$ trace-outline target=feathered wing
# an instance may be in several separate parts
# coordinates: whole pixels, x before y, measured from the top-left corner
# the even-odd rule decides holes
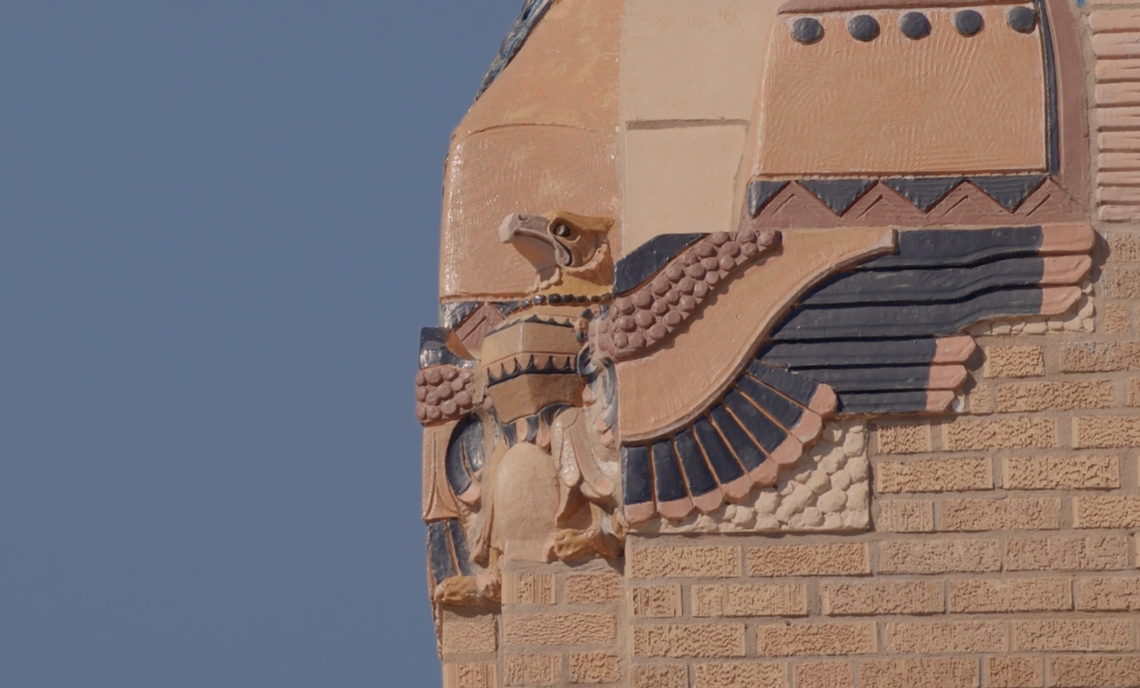
[[[976,345],[963,331],[982,320],[1061,314],[1078,302],[1095,236],[1087,225],[896,232],[882,227],[790,231],[750,262],[720,273],[702,290],[704,298],[678,320],[666,304],[681,285],[677,268],[692,278],[685,268],[686,256],[713,238],[690,237],[679,250],[655,250],[653,244],[627,269],[640,286],[622,291],[606,322],[597,328],[597,345],[616,357],[619,386],[623,508],[631,524],[655,517],[682,518],[695,509],[707,513],[777,479],[778,467],[795,464],[820,433],[825,420],[834,415],[946,411],[966,377],[966,363]],[[623,297],[637,302],[632,319],[623,321]]]

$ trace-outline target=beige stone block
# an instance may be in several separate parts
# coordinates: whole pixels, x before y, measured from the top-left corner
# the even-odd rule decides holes
[[[1055,619],[1037,619],[1030,621],[1013,621],[1013,651],[1018,652],[1041,651],[1046,652],[1112,652],[1127,651],[1134,648],[1132,619],[1067,620]]]
[[[1123,342],[1079,342],[1063,345],[1061,367],[1063,372],[1112,372],[1130,370],[1140,370],[1140,343],[1129,341]]]
[[[1103,152],[1098,155],[1097,159],[1098,169],[1114,171],[1134,171],[1140,169],[1140,154],[1129,152]],[[1100,106],[1106,110],[1117,107],[1118,106],[1104,106]]]
[[[883,532],[911,533],[918,532],[934,532],[934,509],[932,500],[884,500],[878,502],[878,513],[875,523],[876,530]]]
[[[1140,79],[1140,60],[1132,59],[1106,60],[1097,61],[1095,68],[1097,80],[1101,82]],[[1103,4],[1098,1],[1091,4]]]
[[[997,412],[1021,412],[1032,411],[1112,408],[1116,405],[1115,383],[1110,380],[1091,381],[1040,382],[1005,384],[997,386]]]
[[[1140,30],[1140,11],[1133,9],[1113,9],[1111,10],[1099,10],[1091,12],[1088,17],[1089,26],[1094,33],[1115,32],[1130,30]]]
[[[1111,298],[1132,299],[1140,297],[1140,267],[1105,266],[1100,282],[1106,296]]]
[[[1129,577],[1125,578],[1102,578],[1078,579],[1076,585],[1076,608],[1082,611],[1140,611],[1140,577]]]
[[[1008,651],[1009,623],[1002,621],[966,621],[928,623],[889,623],[885,625],[887,650],[899,654],[922,654],[971,653]]]
[[[1098,208],[1098,217],[1105,222],[1133,222],[1140,218],[1140,206],[1132,205],[1112,205],[1105,203]],[[1113,108],[1121,110],[1131,110],[1134,108]]]
[[[938,686],[940,688],[977,688],[979,684],[979,662],[976,658],[953,657],[934,658],[861,660],[857,663],[861,686],[867,688],[910,688]]]
[[[1051,611],[1067,611],[1072,609],[1071,583],[1068,578],[1042,578],[1036,579],[978,580],[952,580],[948,582],[949,609],[951,613],[985,613]]]
[[[783,664],[774,662],[732,662],[730,663],[704,663],[695,665],[695,679],[694,688],[786,688],[787,667]]]
[[[855,684],[853,666],[850,662],[844,661],[825,660],[799,663],[794,666],[793,672],[794,688],[854,688]]]
[[[1073,420],[1073,442],[1075,448],[1133,448],[1140,447],[1140,414],[1125,416],[1106,416],[1078,417]]]
[[[1062,498],[1002,498],[998,499],[952,499],[940,500],[937,505],[938,519],[938,529],[942,531],[997,531],[1020,530],[1045,530],[1061,528]]]
[[[1046,418],[1002,418],[993,420],[959,420],[943,425],[943,448],[949,451],[963,451],[990,450],[1021,448],[1051,448],[1057,446],[1057,429],[1055,420]]]
[[[1097,140],[1098,146],[1101,151],[1136,151],[1140,150],[1140,132],[1132,131],[1107,131],[1098,133]],[[1101,181],[1111,182],[1111,179]],[[1135,68],[1135,66],[1130,66],[1130,68]]]
[[[599,652],[590,653],[570,653],[568,658],[569,666],[570,682],[574,684],[594,684],[613,683],[619,681],[621,677],[618,667],[618,660],[615,655]]]
[[[504,604],[526,604],[551,605],[555,603],[555,578],[553,574],[512,572],[508,571],[503,573],[502,584],[502,600]]]
[[[1122,335],[1130,333],[1130,318],[1128,308],[1121,304],[1107,304],[1101,307],[1103,314],[1103,324],[1102,329],[1106,334],[1115,335]]]
[[[1019,490],[1087,489],[1109,489],[1120,487],[1119,457],[1109,456],[1050,457],[1012,457],[1003,459],[1003,485],[1006,489]]]
[[[697,658],[740,657],[745,656],[745,634],[743,624],[658,624],[654,625],[637,625],[632,628],[632,642],[633,654],[638,657]]]
[[[562,645],[597,644],[612,642],[616,637],[616,620],[613,614],[603,613],[533,613],[531,614],[506,614],[502,616],[504,644],[510,646],[539,646]]]
[[[1005,566],[1007,571],[1083,571],[1120,570],[1128,568],[1128,542],[1125,536],[1091,536],[1087,537],[1056,537],[1007,540]]]
[[[505,655],[502,660],[506,686],[555,686],[561,682],[561,655],[555,654],[522,654],[520,655]]]
[[[1101,107],[1095,108],[1095,123],[1098,128],[1135,128],[1140,125],[1140,108],[1127,106],[1125,107]]]
[[[631,671],[631,688],[689,688],[687,665],[634,665]]]
[[[847,615],[932,614],[945,612],[944,587],[942,581],[907,581],[900,582],[844,583],[822,584],[820,588],[823,614],[839,616]]]
[[[927,452],[931,450],[931,433],[930,426],[925,424],[887,425],[879,425],[875,433],[880,454],[910,454]]]
[[[634,618],[665,618],[681,616],[681,589],[679,585],[672,585],[668,586],[642,586],[630,588],[629,603],[630,613]]]
[[[1133,378],[1129,380],[1128,387],[1128,407],[1140,407],[1140,378]]]
[[[1140,656],[1135,655],[1119,657],[1086,655],[1061,655],[1047,658],[1049,678],[1047,685],[1051,688],[1115,688],[1122,687],[1131,688],[1140,685]]]
[[[628,575],[633,578],[704,577],[737,577],[741,575],[740,547],[694,546],[644,546],[640,545],[627,551]]]
[[[985,348],[985,361],[983,367],[983,375],[988,378],[1019,378],[1040,376],[1044,374],[1044,361],[1042,348],[1038,346],[993,346]]]
[[[778,546],[748,547],[747,552],[749,574],[753,576],[777,576],[856,575],[870,573],[869,556],[867,544],[851,544],[798,545]]]
[[[1001,570],[1001,556],[1000,543],[995,540],[953,540],[945,539],[933,540],[923,539],[918,540],[884,541],[879,544],[879,572],[886,574],[933,574],[959,572],[992,572]]]
[[[876,491],[883,493],[943,492],[993,489],[992,462],[987,458],[966,458],[962,459],[938,459],[926,461],[883,461],[876,464]]]
[[[870,654],[876,652],[877,644],[874,623],[824,624],[786,624],[762,624],[756,628],[757,655],[769,657]]]
[[[1109,247],[1108,263],[1133,263],[1140,262],[1140,233],[1121,231],[1114,231],[1104,235]]]
[[[442,626],[442,637],[441,642],[442,650],[444,657],[460,654],[485,654],[497,652],[497,630],[495,617],[469,621],[445,620]]]
[[[586,574],[572,574],[565,577],[564,584],[564,595],[568,604],[598,604],[616,601],[621,599],[624,582],[622,576],[614,573],[590,573]]]
[[[773,6],[747,0],[626,0],[620,78],[624,117],[625,121],[648,120],[687,120],[750,119],[760,79],[760,73],[772,23],[776,19]]]
[[[808,614],[806,585],[800,584],[762,584],[758,585],[698,585],[692,587],[692,614],[696,617],[753,617],[776,616],[804,616]]]
[[[986,657],[984,671],[986,678],[985,685],[991,688],[1041,688],[1044,684],[1044,664],[1041,657],[1001,656]]]
[[[1095,101],[1098,106],[1129,106],[1140,105],[1140,84],[1133,82],[1112,82],[1098,84],[1095,88]]]
[[[631,130],[626,133],[626,185],[623,250],[628,253],[655,236],[663,234],[734,231],[739,209],[735,207],[735,178],[739,168],[745,135],[744,126],[725,125],[660,129]]]
[[[1081,496],[1074,498],[1075,526],[1079,528],[1133,528],[1140,527],[1140,496],[1099,496],[1093,497]]]
[[[443,663],[443,688],[498,688],[497,669],[495,663]]]

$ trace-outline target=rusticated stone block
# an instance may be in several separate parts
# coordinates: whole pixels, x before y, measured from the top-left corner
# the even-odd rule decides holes
[[[740,657],[745,656],[745,634],[743,624],[657,624],[653,625],[637,625],[632,628],[632,640],[633,654],[638,657],[697,658]]]
[[[615,573],[588,573],[567,575],[564,581],[564,591],[565,601],[569,604],[597,604],[611,602],[621,599],[624,582],[623,577]]]
[[[885,461],[877,463],[875,472],[877,492],[884,493],[945,492],[957,491],[986,490],[993,488],[992,464],[988,458],[968,458],[964,459],[942,459],[918,461]]]
[[[1140,527],[1140,497],[1134,496],[1079,496],[1074,499],[1075,526],[1079,528],[1131,528]]]
[[[1044,664],[1041,657],[1002,656],[986,657],[985,664],[986,686],[993,688],[1041,688],[1044,684]]]
[[[1078,580],[1076,586],[1076,608],[1082,611],[1140,611],[1140,578],[1098,578]]]
[[[692,614],[696,617],[751,617],[774,616],[804,616],[808,614],[806,585],[800,584],[771,584],[767,585],[701,585],[692,587]]]
[[[1002,499],[977,499],[941,500],[938,504],[938,529],[946,531],[1048,530],[1060,528],[1062,503],[1060,498],[1029,499],[1025,498],[1006,498]]]
[[[757,655],[771,657],[870,654],[876,651],[876,640],[875,625],[871,623],[826,624],[764,624],[756,628]]]
[[[443,663],[443,688],[498,688],[497,673],[497,666],[493,663]]]
[[[1114,298],[1130,299],[1140,297],[1140,269],[1134,267],[1112,266],[1105,266],[1100,282],[1106,296]]]
[[[603,613],[540,613],[538,614],[504,614],[502,618],[503,626],[503,643],[509,646],[529,646],[599,644],[612,642],[616,636],[616,620],[613,614]]]
[[[739,547],[689,546],[638,546],[627,552],[627,567],[631,578],[702,577],[737,577],[741,575],[740,552]]]
[[[551,605],[555,603],[555,578],[553,574],[535,573],[524,573],[507,571],[503,573],[502,584],[502,600],[504,604],[526,604]]]
[[[631,672],[631,688],[689,688],[688,671],[686,665],[633,665]]]
[[[441,645],[444,656],[463,654],[481,654],[494,653],[497,649],[497,629],[494,617],[472,621],[460,621],[446,620],[442,625],[442,636]]]
[[[1014,621],[1013,626],[1013,651],[1018,652],[1038,651],[1053,652],[1104,652],[1132,650],[1134,646],[1132,620],[1111,619],[1079,620],[1036,619],[1031,621]]]
[[[1140,343],[1129,341],[1123,342],[1078,342],[1064,345],[1062,349],[1061,367],[1063,372],[1111,372],[1140,369]]]
[[[1127,307],[1121,304],[1109,304],[1102,307],[1103,317],[1103,324],[1102,329],[1106,334],[1115,335],[1121,335],[1130,333],[1130,320],[1129,311]]]
[[[943,426],[943,448],[950,451],[966,451],[1026,448],[1051,448],[1057,446],[1057,428],[1054,420],[1045,418],[1003,418],[994,420],[957,420]]]
[[[1007,571],[1045,571],[1116,570],[1128,568],[1128,542],[1125,536],[1090,536],[1086,537],[1063,537],[1033,538],[1007,541],[1005,565]]]
[[[900,654],[920,654],[971,653],[1008,651],[1008,623],[1003,621],[956,621],[951,622],[911,623],[886,623],[887,650]]]
[[[730,663],[705,663],[696,665],[694,688],[786,688],[787,669],[784,664],[772,662],[732,662]]]
[[[988,378],[1015,378],[1036,377],[1044,374],[1044,358],[1041,346],[998,346],[985,348],[984,376]]]
[[[936,658],[862,660],[857,663],[860,686],[867,688],[913,688],[938,686],[942,688],[977,688],[979,684],[979,663],[975,658],[955,657],[940,657]]]
[[[1128,406],[1133,408],[1140,407],[1140,378],[1131,378],[1128,383],[1128,398],[1127,402]]]
[[[620,680],[620,673],[618,669],[618,661],[616,656],[608,653],[594,652],[590,653],[571,653],[568,658],[569,664],[570,682],[576,684],[592,684],[613,683]]]
[[[1131,448],[1140,447],[1140,414],[1129,416],[1104,416],[1078,417],[1073,420],[1073,440],[1075,448]]]
[[[845,583],[824,584],[820,586],[823,613],[829,615],[929,614],[945,612],[943,583],[939,581],[908,581],[900,582]]]
[[[948,583],[949,610],[953,613],[975,613],[1053,611],[1067,611],[1072,609],[1070,582],[1068,578],[1043,578],[1037,579],[981,580],[953,580]]]
[[[900,541],[886,541],[879,543],[879,572],[886,574],[932,574],[958,572],[989,572],[1001,570],[1000,544],[995,540],[904,540]]]
[[[747,552],[749,574],[753,576],[840,575],[856,575],[870,573],[869,555],[866,543],[852,544],[798,545],[750,547]]]
[[[885,500],[878,503],[878,512],[875,522],[875,529],[882,532],[912,533],[919,532],[934,532],[934,511],[933,502],[929,500]]]
[[[996,411],[1001,412],[1019,412],[1052,410],[1097,409],[1114,408],[1116,404],[1115,384],[1110,379],[1100,381],[1076,381],[1017,383],[998,385],[997,390]]]
[[[504,655],[503,660],[503,666],[506,686],[553,686],[561,683],[561,655],[555,654],[522,654],[520,655]]]
[[[1119,657],[1088,655],[1061,655],[1047,658],[1049,678],[1047,685],[1051,688],[1130,688],[1140,685],[1140,656],[1135,655]]]
[[[880,454],[908,454],[928,452],[931,448],[931,440],[930,427],[926,425],[884,425],[879,426],[875,433]]]
[[[671,585],[669,586],[638,586],[630,589],[630,614],[635,618],[665,618],[681,616],[681,590],[679,585]]]
[[[854,688],[855,684],[853,666],[850,662],[842,661],[825,660],[799,663],[795,665],[793,671],[794,688]]]
[[[1140,234],[1120,231],[1122,232],[1109,232],[1104,236],[1109,247],[1109,253],[1108,262],[1114,263],[1123,262],[1140,262]],[[1112,21],[1115,17],[1104,16],[1106,25],[1111,21],[1113,25],[1119,25],[1118,21]],[[1095,14],[1106,15],[1116,15],[1112,12],[1101,12]]]
[[[1109,489],[1120,487],[1119,462],[1118,457],[1102,456],[1083,456],[1079,457],[1012,457],[1003,459],[1003,485],[1006,489],[1025,490],[1052,489]]]

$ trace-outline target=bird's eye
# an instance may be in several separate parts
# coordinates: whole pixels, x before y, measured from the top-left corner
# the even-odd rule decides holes
[[[559,224],[554,227],[554,234],[559,237],[566,238],[571,235],[571,231],[567,225],[563,224]]]

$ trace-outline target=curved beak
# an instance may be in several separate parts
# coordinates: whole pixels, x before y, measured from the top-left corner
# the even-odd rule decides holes
[[[509,243],[534,266],[542,279],[548,278],[559,264],[558,257],[565,249],[552,239],[547,232],[549,221],[541,215],[514,213],[507,216],[500,225],[499,236],[502,243]]]

